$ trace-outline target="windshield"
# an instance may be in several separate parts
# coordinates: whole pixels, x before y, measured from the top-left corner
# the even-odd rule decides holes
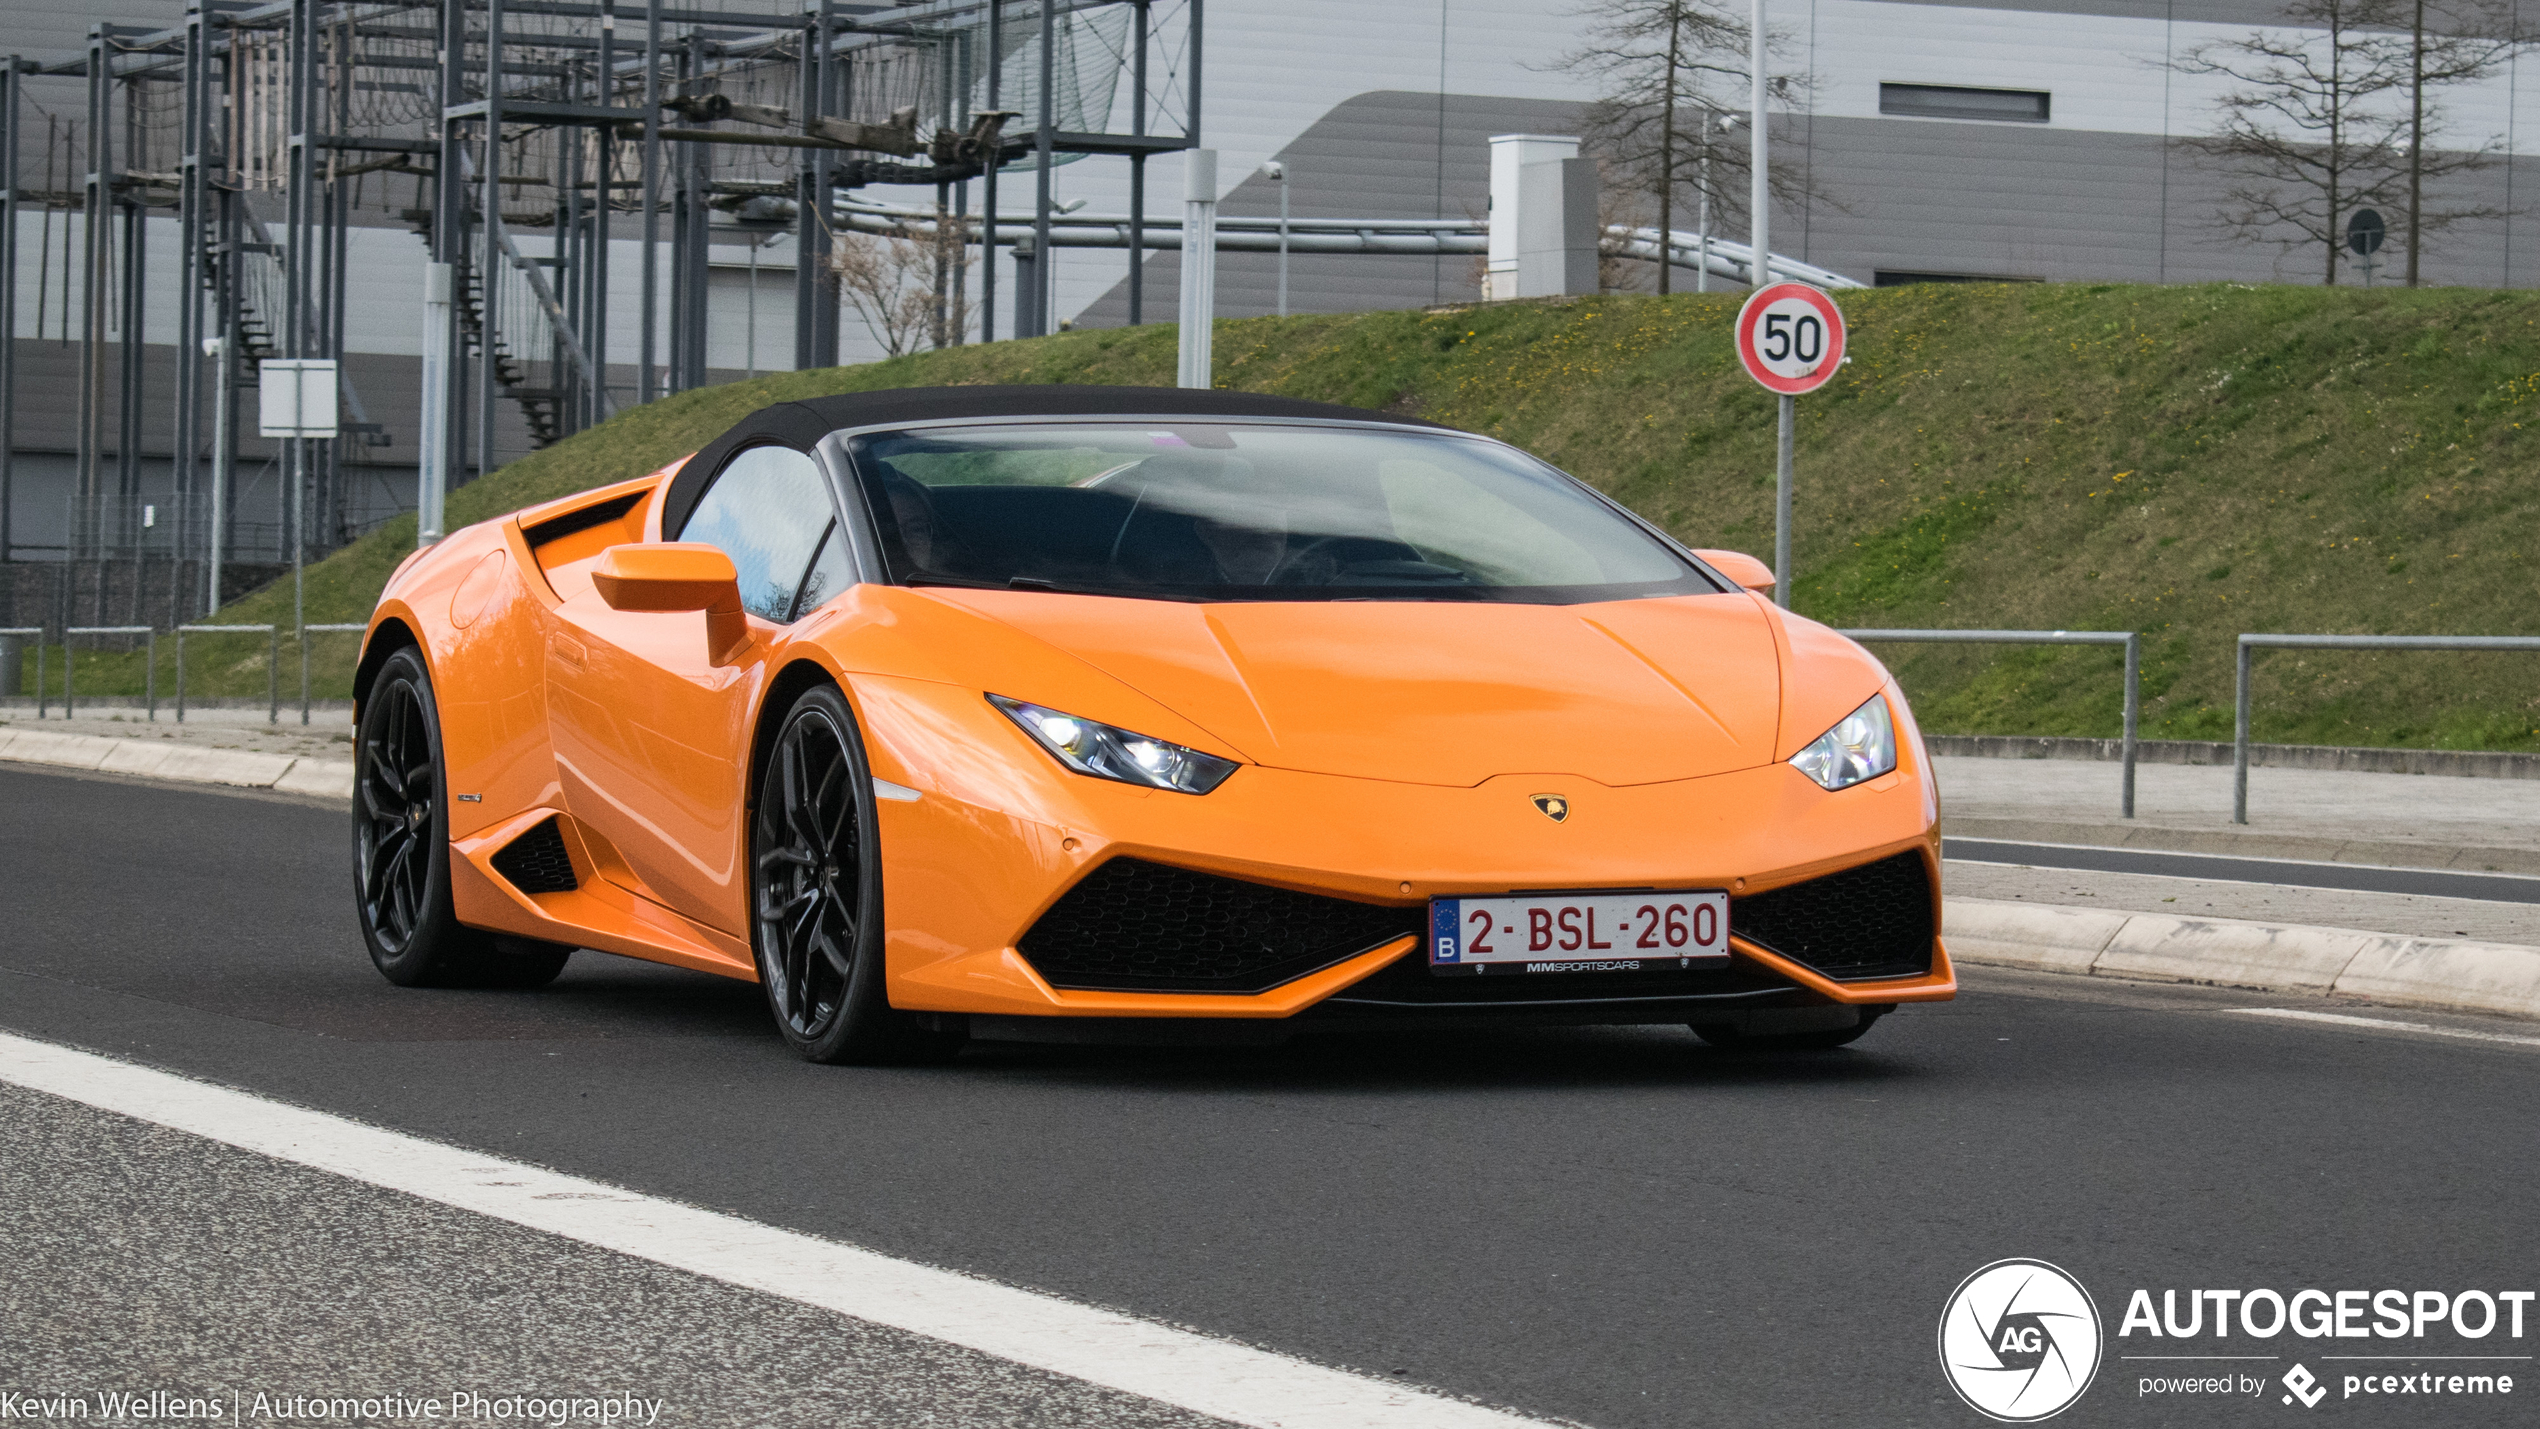
[[[1197,600],[1467,599],[1563,603],[1714,592],[1719,589],[1669,546],[1559,472],[1498,444],[1443,434],[1303,424],[1065,422],[918,429],[859,439],[851,446],[893,581]]]

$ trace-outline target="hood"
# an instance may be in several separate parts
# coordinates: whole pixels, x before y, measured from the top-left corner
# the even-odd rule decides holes
[[[1617,786],[1703,776],[1772,763],[1780,710],[1780,679],[1773,636],[1758,602],[1744,593],[1561,606],[1452,602],[1185,603],[1039,593],[929,591],[1044,640],[1178,712],[1258,764],[1300,771],[1464,788],[1504,774],[1565,774]]]

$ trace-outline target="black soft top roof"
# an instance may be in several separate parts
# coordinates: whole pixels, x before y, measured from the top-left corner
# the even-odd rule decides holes
[[[1270,417],[1379,422],[1411,428],[1453,430],[1437,423],[1342,405],[1242,392],[1155,387],[1075,385],[983,385],[892,389],[814,398],[771,406],[754,412],[692,457],[672,481],[664,498],[663,531],[677,532],[702,493],[705,481],[742,447],[773,443],[807,451],[829,433],[845,428],[988,417],[1050,417],[1151,416],[1234,419]]]

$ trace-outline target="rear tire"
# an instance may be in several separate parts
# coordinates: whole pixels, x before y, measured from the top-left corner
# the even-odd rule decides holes
[[[493,936],[458,921],[451,894],[446,782],[436,704],[421,652],[410,646],[389,655],[370,691],[356,736],[357,773],[352,805],[352,847],[357,919],[373,962],[388,980],[400,986],[531,988],[549,983],[562,971],[573,949],[534,940]]]
[[[815,1063],[938,1063],[954,1056],[966,1040],[959,1032],[932,1029],[888,1004],[882,932],[882,870],[871,776],[854,716],[838,688],[824,684],[807,690],[782,715],[759,777],[751,814],[752,944],[760,976],[777,1029],[797,1054]]]

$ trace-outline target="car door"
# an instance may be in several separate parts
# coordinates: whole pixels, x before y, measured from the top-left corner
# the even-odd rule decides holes
[[[790,447],[763,445],[744,449],[727,459],[671,540],[711,543],[732,557],[752,638],[726,665],[715,664],[706,645],[704,614],[613,611],[592,591],[578,592],[558,606],[548,662],[552,733],[566,806],[578,822],[612,844],[639,892],[714,929],[746,937],[745,800],[751,718],[786,625],[853,579],[828,484],[812,458]]]

